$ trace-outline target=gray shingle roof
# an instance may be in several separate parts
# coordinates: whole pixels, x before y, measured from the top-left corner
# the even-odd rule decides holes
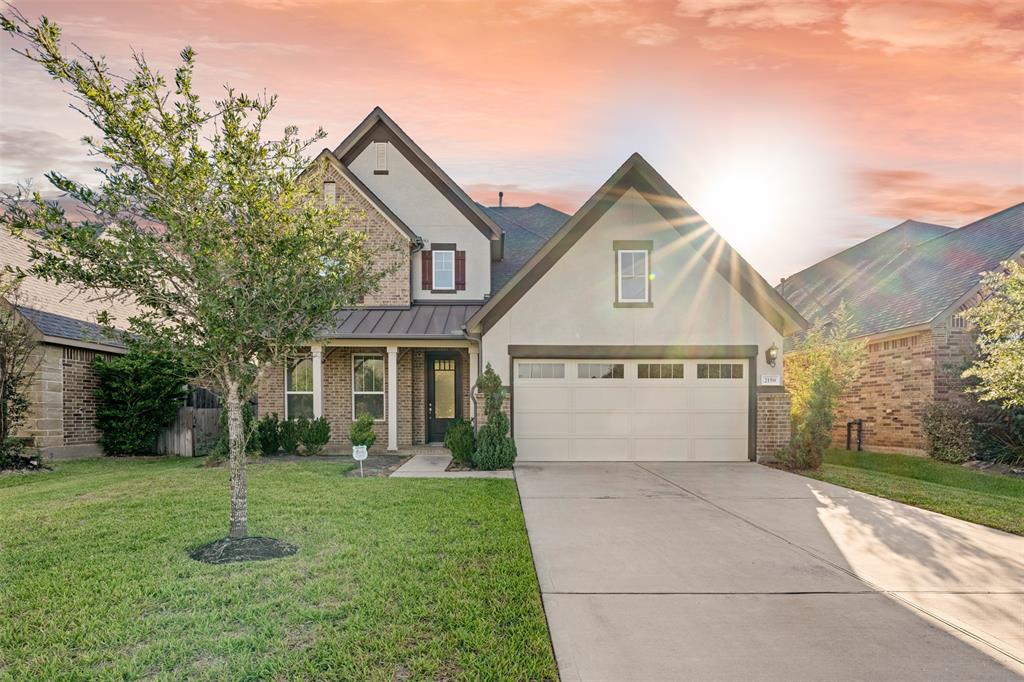
[[[49,312],[19,306],[18,310],[27,319],[45,336],[76,341],[92,343],[118,348],[125,348],[124,343],[119,339],[108,337],[101,325]]]
[[[431,338],[446,339],[461,335],[462,325],[482,306],[478,304],[448,304],[414,303],[410,308],[371,308],[345,309],[336,313],[334,325],[323,331],[322,336],[326,338],[403,338],[426,339]]]
[[[966,294],[979,283],[981,272],[997,269],[1000,262],[1016,257],[1024,247],[1024,202],[908,248],[896,250],[887,259],[884,255],[860,267],[864,274],[851,277],[834,288],[825,299],[833,307],[843,298],[849,303],[859,333],[865,335],[900,329],[929,322]],[[820,300],[799,299],[804,306],[820,305]],[[787,298],[807,289],[790,293],[788,279],[785,286]]]
[[[559,229],[569,217],[567,214],[542,204],[538,203],[528,207],[481,207],[504,232],[504,256],[502,261],[491,263],[491,291],[493,295],[503,287]]]

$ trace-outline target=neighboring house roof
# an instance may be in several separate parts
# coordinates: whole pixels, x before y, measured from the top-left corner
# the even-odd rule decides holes
[[[798,303],[813,315],[815,310],[830,311],[841,300],[846,300],[853,316],[857,334],[862,336],[884,333],[928,323],[970,294],[979,285],[981,273],[997,269],[1002,261],[1018,258],[1024,250],[1024,202],[969,224],[895,252],[887,259],[882,256],[867,268],[864,276],[851,278],[846,286],[839,286],[828,295],[832,308],[821,307],[820,302],[806,299]],[[783,286],[788,299],[797,294],[790,294],[788,278]]]
[[[854,293],[871,288],[882,271],[905,250],[926,241],[950,232],[955,228],[907,220],[866,240],[862,241],[787,278],[776,288],[808,321],[830,313],[844,298],[849,300]]]
[[[481,207],[488,213],[504,232],[504,252],[502,260],[491,263],[491,292],[498,292],[559,229],[570,218],[567,214],[542,204],[537,203],[528,207]]]
[[[765,281],[675,190],[641,155],[634,153],[518,272],[469,320],[467,327],[472,331],[485,330],[507,312],[586,232],[608,210],[630,189],[638,190],[675,230],[780,333],[790,334],[806,327],[807,323],[796,310]]]
[[[327,148],[318,155],[317,160],[324,159],[379,211],[391,224],[413,242],[419,242],[419,237],[382,201],[354,174],[335,157]]]
[[[105,336],[96,321],[98,312],[106,311],[111,315],[114,326],[119,329],[126,329],[128,317],[136,312],[134,307],[117,302],[94,300],[96,295],[71,284],[59,284],[29,275],[21,283],[18,304],[20,312],[51,342],[85,343],[116,348],[124,347],[121,342]],[[0,252],[3,264],[26,271],[31,267],[29,246],[21,239],[14,237],[6,228],[0,228]]]
[[[334,325],[321,333],[324,338],[342,338],[447,339],[462,337],[464,324],[482,305],[478,302],[463,304],[414,303],[408,308],[367,308],[345,309],[336,313]]]
[[[463,191],[378,105],[334,150],[334,154],[344,166],[351,162],[351,155],[361,152],[363,139],[379,125],[387,129],[393,138],[395,144],[410,155],[427,178],[447,192],[443,192],[462,213],[479,229],[493,240],[500,239],[501,231],[490,216]]]

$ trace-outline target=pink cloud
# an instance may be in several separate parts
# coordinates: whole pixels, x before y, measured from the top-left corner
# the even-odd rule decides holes
[[[946,177],[931,173],[913,170],[867,169],[859,173],[858,182],[864,193],[864,204],[875,215],[896,218],[908,218],[954,225],[960,222],[981,217],[1015,204],[1024,201],[1024,185],[998,185]]]

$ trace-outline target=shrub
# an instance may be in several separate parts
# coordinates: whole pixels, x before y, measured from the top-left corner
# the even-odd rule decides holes
[[[471,423],[456,418],[449,426],[444,437],[444,445],[451,451],[453,459],[459,465],[466,466],[471,464],[475,445],[475,437]]]
[[[299,445],[303,445],[310,428],[310,419],[304,416],[292,420],[295,422],[296,436]],[[302,448],[301,450],[297,450],[297,454],[304,456],[308,456],[310,453]]]
[[[985,410],[976,422],[977,459],[993,461],[1013,466],[1024,465],[1024,409],[1000,409],[993,406]]]
[[[495,416],[489,417],[487,423],[480,429],[477,440],[477,448],[474,454],[474,462],[477,468],[484,470],[508,469],[512,466],[516,458],[517,452],[515,444],[508,434],[510,424],[508,416],[499,411]]]
[[[280,448],[288,455],[295,455],[298,453],[300,441],[300,428],[296,421],[289,419],[281,422],[278,429]]]
[[[8,469],[13,470],[19,470],[23,469],[36,470],[43,468],[42,457],[38,449],[29,449],[21,439],[11,437],[0,442],[0,470]]]
[[[373,445],[376,439],[376,435],[373,429],[373,417],[367,413],[363,413],[353,422],[350,428],[350,440],[353,446],[365,445],[368,449]]]
[[[277,454],[281,449],[280,428],[279,420],[277,414],[273,413],[260,419],[257,425],[257,434],[260,448],[263,454],[268,456]]]
[[[833,403],[834,389],[827,369],[818,373],[809,389],[802,417],[795,425],[795,432],[788,446],[777,455],[779,459],[786,467],[794,469],[817,469],[822,463],[824,452],[831,443],[831,428],[834,415]]]
[[[330,425],[327,419],[322,416],[306,422],[305,427],[301,434],[301,441],[308,455],[318,455],[322,453],[324,446],[330,441]]]
[[[106,455],[124,455],[151,454],[161,431],[173,422],[187,395],[187,374],[182,366],[167,356],[153,354],[133,349],[123,356],[108,359],[98,356],[91,365],[99,380],[95,395],[99,403],[96,412],[96,425],[101,432],[100,443]]]
[[[976,432],[975,423],[970,417],[970,413],[960,405],[952,403],[934,403],[927,407],[922,417],[922,427],[927,440],[927,452],[933,459],[953,463],[962,463],[972,458],[976,450],[975,436]]]

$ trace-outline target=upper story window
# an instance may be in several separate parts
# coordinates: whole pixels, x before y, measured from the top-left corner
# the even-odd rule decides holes
[[[438,243],[432,245],[431,249],[422,252],[422,272],[421,285],[422,289],[434,293],[453,293],[466,290],[466,252],[458,249],[455,244],[442,244]]]
[[[651,279],[650,258],[653,245],[652,241],[614,241],[613,246],[615,257],[616,287],[615,306],[620,307],[649,307],[651,303]]]
[[[374,168],[374,174],[387,174],[389,170],[388,165],[388,148],[389,144],[386,142],[373,142],[375,163]]]
[[[455,286],[455,274],[454,270],[455,252],[448,250],[435,250],[433,253],[433,259],[432,263],[433,271],[433,288],[439,290],[454,290]]]

